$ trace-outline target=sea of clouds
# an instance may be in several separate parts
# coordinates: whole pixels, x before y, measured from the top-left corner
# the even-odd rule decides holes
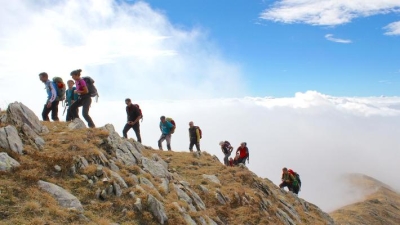
[[[22,102],[30,108],[40,117],[45,98],[44,85],[38,80],[38,73],[45,71],[52,76],[60,76],[67,80],[71,71],[79,68],[83,69],[83,75],[93,76],[100,94],[99,103],[93,103],[90,112],[97,127],[112,123],[120,134],[126,121],[124,98],[129,97],[141,106],[144,116],[141,126],[143,144],[156,147],[160,132],[158,127],[160,115],[173,117],[178,125],[172,140],[172,146],[175,151],[188,151],[188,122],[193,121],[203,129],[202,149],[223,159],[218,143],[222,140],[229,140],[236,149],[242,141],[246,141],[250,150],[250,170],[279,184],[282,167],[289,167],[299,172],[302,178],[303,186],[300,196],[328,211],[360,199],[362,193],[339,180],[343,173],[363,173],[378,179],[400,190],[400,181],[395,178],[400,167],[398,161],[400,154],[400,97],[334,97],[315,91],[300,92],[286,98],[258,97],[246,97],[249,88],[246,84],[246,77],[239,64],[226,59],[202,28],[183,28],[170,22],[166,14],[143,2],[128,4],[105,0],[36,1],[32,2],[15,0],[0,8],[0,107],[4,109],[8,103],[16,101]],[[129,136],[134,138],[134,132],[130,131]]]

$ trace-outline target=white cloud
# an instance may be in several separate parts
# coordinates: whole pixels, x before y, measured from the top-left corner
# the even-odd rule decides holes
[[[348,43],[352,43],[352,41],[348,39],[343,39],[335,38],[334,39],[333,34],[326,34],[325,37],[327,40],[334,42],[348,44]]]
[[[396,22],[391,23],[384,27],[385,30],[387,30],[387,32],[385,32],[385,35],[400,35],[400,21]]]
[[[260,18],[273,21],[287,23],[304,23],[314,25],[324,25],[333,26],[348,23],[354,19],[360,17],[365,17],[380,14],[385,14],[393,12],[398,12],[400,9],[400,2],[397,0],[382,0],[378,1],[374,0],[354,0],[350,1],[346,0],[326,0],[322,1],[318,0],[279,0],[270,8],[261,13]]]
[[[35,2],[16,0],[2,6],[0,10],[0,79],[4,79],[6,83],[18,84],[20,90],[30,89],[29,96],[11,86],[1,87],[0,94],[8,102],[17,99],[25,102],[32,98],[43,98],[43,88],[38,79],[38,74],[44,70],[52,76],[61,76],[65,79],[70,79],[69,72],[79,68],[83,69],[83,74],[92,76],[95,80],[102,98],[115,99],[123,99],[129,95],[134,99],[144,99],[210,97],[219,97],[243,94],[246,89],[239,64],[225,59],[203,30],[196,28],[185,30],[175,27],[166,16],[142,1],[134,4],[120,3],[110,0],[97,0],[39,1]],[[13,92],[13,95],[4,94]]]

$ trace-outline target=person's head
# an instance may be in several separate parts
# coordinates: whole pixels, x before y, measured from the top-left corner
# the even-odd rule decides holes
[[[161,116],[160,119],[163,124],[166,120],[166,117],[165,116]]]
[[[74,84],[74,81],[72,80],[68,80],[67,83],[69,89],[73,89],[72,88]]]
[[[43,72],[39,74],[39,78],[42,82],[46,82],[48,79],[48,74],[45,72]]]
[[[247,145],[247,143],[246,142],[242,142],[240,145],[242,146],[240,147],[246,147]]]
[[[193,127],[194,125],[193,121],[190,121],[189,124],[190,127]]]
[[[221,146],[223,146],[225,142],[224,141],[220,141],[219,144]]]
[[[71,75],[73,80],[75,80],[75,81],[80,79],[81,74],[82,70],[80,69],[78,69],[73,71],[69,74]]]
[[[288,171],[288,170],[285,166],[282,170],[283,173],[287,173]]]
[[[130,98],[126,98],[125,101],[126,105],[130,106],[132,103]]]

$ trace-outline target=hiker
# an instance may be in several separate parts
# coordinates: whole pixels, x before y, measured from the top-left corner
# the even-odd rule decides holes
[[[77,109],[82,106],[82,114],[85,119],[87,122],[89,127],[91,128],[95,128],[95,125],[92,120],[88,113],[92,102],[91,96],[89,95],[89,91],[85,81],[81,78],[81,74],[82,70],[78,69],[71,72],[70,75],[71,75],[73,80],[75,80],[76,88],[77,89],[73,92],[77,94],[78,94],[78,100],[73,103],[69,108],[69,112],[72,120],[79,117],[78,116]]]
[[[289,191],[292,191],[293,193],[293,182],[295,181],[295,177],[291,174],[289,173],[287,168],[285,166],[282,170],[282,179],[281,177],[282,183],[278,186],[283,189],[284,187],[288,187]]]
[[[198,152],[200,152],[200,140],[201,136],[199,127],[195,126],[194,125],[193,121],[190,121],[189,124],[189,138],[190,140],[189,149],[191,153],[193,150],[193,146],[195,145]]]
[[[68,88],[66,91],[66,106],[64,107],[68,107],[67,110],[66,121],[72,121],[71,116],[71,112],[70,114],[69,109],[74,102],[78,100],[78,94],[74,92],[76,89],[76,87],[74,87],[74,81],[72,80],[68,80],[67,82]],[[78,113],[79,115],[79,110],[80,109],[76,108],[76,112],[77,118],[79,118]]]
[[[39,74],[39,78],[45,85],[46,90],[47,94],[47,100],[42,112],[42,117],[43,121],[49,121],[49,114],[51,111],[51,117],[53,121],[59,121],[58,114],[58,110],[59,100],[57,97],[57,88],[55,83],[53,82],[48,78],[48,74],[45,72],[43,72]]]
[[[233,167],[234,165],[234,160],[231,156],[229,159],[229,166]]]
[[[233,149],[233,148],[228,141],[222,141],[218,144],[221,146],[221,149],[225,156],[224,159],[224,165],[229,166],[229,161],[228,159],[231,154],[231,153]]]
[[[298,194],[298,192],[299,192],[301,188],[301,184],[300,175],[292,170],[293,169],[289,169],[288,172],[290,174],[294,177],[294,180],[292,185],[293,193]]]
[[[237,164],[241,163],[245,165],[246,158],[249,164],[249,151],[247,147],[247,143],[246,142],[242,142],[240,146],[240,148],[239,146],[236,152],[237,157],[238,155],[237,160],[236,164]]]
[[[158,146],[160,150],[164,150],[162,148],[162,143],[165,139],[167,143],[167,147],[168,151],[171,151],[171,133],[174,129],[175,127],[171,122],[167,121],[165,116],[161,116],[160,118],[160,122],[159,126],[162,133],[160,138],[158,141]]]
[[[140,144],[141,142],[140,125],[139,120],[142,118],[139,107],[136,105],[132,104],[131,99],[127,98],[126,100],[125,98],[126,107],[127,119],[127,123],[126,123],[124,128],[123,129],[123,137],[126,138],[127,138],[127,134],[130,129],[132,128],[136,134],[137,140]]]

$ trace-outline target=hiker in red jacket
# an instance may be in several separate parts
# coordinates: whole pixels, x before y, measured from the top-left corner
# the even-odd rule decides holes
[[[237,149],[236,154],[238,154],[237,164],[241,163],[245,165],[245,164],[246,158],[249,164],[249,151],[247,147],[247,143],[246,142],[242,142],[239,148]]]

